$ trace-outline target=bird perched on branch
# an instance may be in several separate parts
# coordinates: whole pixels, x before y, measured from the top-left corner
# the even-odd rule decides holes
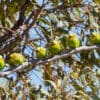
[[[5,62],[2,56],[0,54],[0,70],[4,69],[5,66]]]
[[[69,48],[74,48],[79,47],[80,43],[80,42],[76,34],[74,33],[72,33],[68,35],[67,40],[67,44]]]
[[[100,34],[96,32],[93,32],[90,36],[90,42],[93,44],[100,44]]]
[[[60,41],[54,40],[50,43],[50,44],[48,48],[48,49],[52,56],[53,55],[59,53],[61,50],[61,46],[59,42]]]
[[[17,65],[18,63],[18,65],[23,63],[25,60],[24,56],[22,54],[18,53],[12,53],[9,57],[9,63],[12,65]]]
[[[36,57],[39,59],[45,58],[46,56],[46,48],[42,47],[37,47],[36,52]]]

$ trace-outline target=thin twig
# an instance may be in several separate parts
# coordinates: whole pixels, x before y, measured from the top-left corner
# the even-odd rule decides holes
[[[20,71],[21,70],[25,68],[30,64],[33,66],[30,68],[30,70],[36,67],[36,65],[41,64],[43,64],[51,62],[62,58],[66,58],[67,60],[67,57],[71,56],[73,54],[78,53],[83,51],[87,51],[97,49],[95,50],[100,50],[100,45],[95,45],[91,46],[82,46],[74,49],[68,52],[67,51],[64,53],[53,56],[53,57],[40,60],[34,60],[29,62],[25,62],[21,65],[14,69],[8,70],[10,71],[0,72],[0,76],[3,77],[8,75],[14,72]]]

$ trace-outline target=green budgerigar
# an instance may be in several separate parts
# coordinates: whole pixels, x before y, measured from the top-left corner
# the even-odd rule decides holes
[[[39,59],[45,58],[46,56],[46,48],[42,47],[37,47],[36,52],[36,57]]]
[[[100,34],[96,32],[93,32],[90,36],[90,42],[93,44],[100,44]]]
[[[55,40],[51,42],[48,48],[48,49],[51,54],[52,55],[60,53],[61,49],[61,45],[60,45],[59,41]]]
[[[0,70],[4,69],[5,66],[5,62],[2,56],[0,54]]]
[[[74,33],[72,33],[68,35],[67,40],[67,44],[69,48],[74,48],[79,47],[80,43],[80,42],[76,34]]]
[[[12,53],[9,57],[9,64],[13,65],[17,65],[18,63],[18,65],[23,63],[25,60],[24,56],[22,54],[18,53]]]

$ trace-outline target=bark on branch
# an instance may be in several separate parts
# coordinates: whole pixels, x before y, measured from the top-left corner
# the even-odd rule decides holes
[[[0,72],[0,77],[3,77],[8,75],[14,72],[16,72],[22,70],[28,66],[30,63],[32,67],[31,66],[30,70],[36,67],[36,65],[40,64],[44,64],[50,62],[63,58],[67,57],[65,58],[68,59],[66,58],[72,55],[73,54],[78,53],[83,51],[87,51],[97,49],[95,50],[100,50],[100,45],[94,45],[92,46],[82,46],[69,51],[67,51],[63,53],[56,55],[52,57],[40,60],[34,60],[29,62],[25,62],[21,65],[16,68],[12,69],[8,71]]]

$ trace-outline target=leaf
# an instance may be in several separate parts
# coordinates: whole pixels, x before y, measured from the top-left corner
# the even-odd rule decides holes
[[[51,96],[49,92],[43,89],[41,89],[41,93],[43,93],[45,95],[50,97]]]
[[[79,91],[78,91],[84,98],[85,100],[89,100],[89,99],[88,95],[81,90]]]
[[[69,23],[66,21],[64,21],[60,20],[57,25],[59,27],[63,28],[66,27],[64,28],[69,27]]]
[[[86,78],[85,80],[85,75],[84,74],[80,76],[80,81],[82,84],[82,86],[87,85]]]
[[[37,98],[37,100],[47,100],[44,98]]]
[[[66,87],[68,78],[67,74],[62,81],[62,87]]]
[[[50,16],[49,17],[52,22],[57,23],[58,21],[58,19],[56,15],[52,13],[48,15]]]
[[[91,15],[89,16],[90,24],[91,25],[92,25],[97,28],[99,28],[100,27],[95,21],[94,17]]]
[[[8,80],[4,78],[0,78],[0,87],[6,91],[4,92],[9,92],[9,84]]]
[[[57,85],[52,81],[48,80],[43,80],[47,82],[48,82],[53,86],[56,91],[58,91]]]

